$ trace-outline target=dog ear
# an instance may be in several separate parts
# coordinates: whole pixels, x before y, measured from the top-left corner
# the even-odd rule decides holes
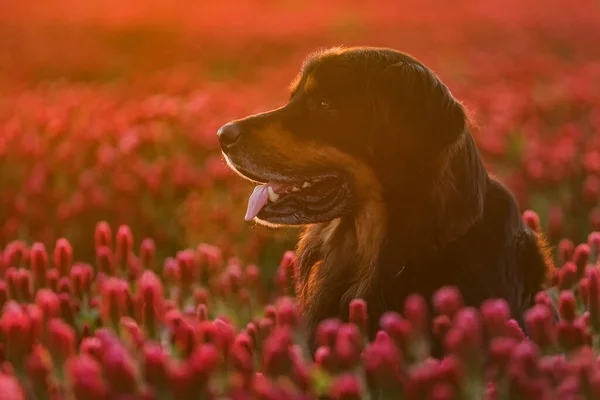
[[[387,111],[392,122],[401,122],[405,128],[412,128],[415,134],[420,134],[431,145],[432,140],[441,147],[445,147],[454,142],[466,128],[466,114],[461,104],[454,98],[445,84],[429,69],[419,64],[402,62],[386,67],[381,78],[385,100],[388,104]],[[397,121],[398,117],[403,120]]]
[[[400,62],[387,67],[375,77],[371,87],[378,117],[381,122],[378,126],[373,145],[377,164],[382,162],[382,169],[388,169],[395,164],[393,158],[402,157],[403,163],[414,161],[413,166],[425,167],[424,161],[437,159],[440,153],[458,139],[466,129],[466,114],[462,105],[453,97],[448,89],[431,70],[415,62]],[[390,154],[392,158],[387,161],[385,155]]]
[[[487,181],[487,175],[474,141],[467,128],[467,116],[463,107],[451,94],[449,90],[433,72],[417,62],[408,61],[388,66],[378,78],[378,87],[376,108],[383,114],[380,119],[382,124],[373,136],[374,160],[389,196],[416,198],[418,203],[410,203],[412,216],[423,226],[433,227],[437,245],[453,240],[467,231],[482,214]],[[403,215],[404,220],[412,217]],[[422,218],[429,219],[426,224]]]

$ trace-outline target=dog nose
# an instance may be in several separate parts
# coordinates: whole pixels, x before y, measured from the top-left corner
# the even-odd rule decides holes
[[[221,145],[223,149],[228,149],[234,145],[238,141],[240,137],[242,132],[238,123],[230,122],[220,128],[217,132],[218,137]]]

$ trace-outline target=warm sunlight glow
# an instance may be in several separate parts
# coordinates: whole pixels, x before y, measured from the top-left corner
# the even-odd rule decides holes
[[[128,0],[7,0],[0,7],[0,400],[76,399],[372,399],[533,399],[600,398],[600,2],[596,0]],[[335,46],[391,48],[411,55],[427,66],[422,68],[395,53],[334,53],[342,56],[325,60],[322,50]]]

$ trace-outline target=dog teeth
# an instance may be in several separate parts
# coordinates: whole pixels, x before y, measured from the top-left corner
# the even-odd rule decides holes
[[[291,190],[293,191],[291,192],[298,192],[300,189],[299,188],[294,186]]]
[[[280,195],[275,192],[274,192],[273,188],[269,186],[268,189],[268,197],[271,202],[275,202],[278,200],[279,196]]]
[[[302,188],[306,188],[311,186],[313,184],[309,182],[304,182],[302,186]]]

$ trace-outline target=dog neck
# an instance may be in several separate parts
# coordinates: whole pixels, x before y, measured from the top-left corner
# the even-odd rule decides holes
[[[298,264],[297,291],[309,332],[309,343],[313,346],[315,330],[319,322],[324,318],[339,317],[346,320],[350,301],[355,298],[367,299],[375,282],[378,260],[385,239],[387,223],[386,210],[382,202],[368,204],[352,218],[339,218],[328,223],[318,224],[307,227],[301,236],[296,252]]]
[[[377,308],[385,308],[379,282],[398,272],[412,262],[416,254],[434,257],[443,247],[466,233],[482,216],[486,185],[489,178],[480,158],[471,135],[467,132],[461,140],[447,150],[446,156],[441,159],[437,176],[432,176],[427,186],[417,182],[413,187],[413,192],[394,190],[385,192],[362,203],[357,212],[351,217],[343,217],[330,222],[307,227],[301,236],[297,249],[298,267],[298,292],[311,335],[319,322],[325,318],[336,317],[347,318],[349,302],[354,298],[362,298],[368,301],[373,324],[377,324],[380,312]]]

